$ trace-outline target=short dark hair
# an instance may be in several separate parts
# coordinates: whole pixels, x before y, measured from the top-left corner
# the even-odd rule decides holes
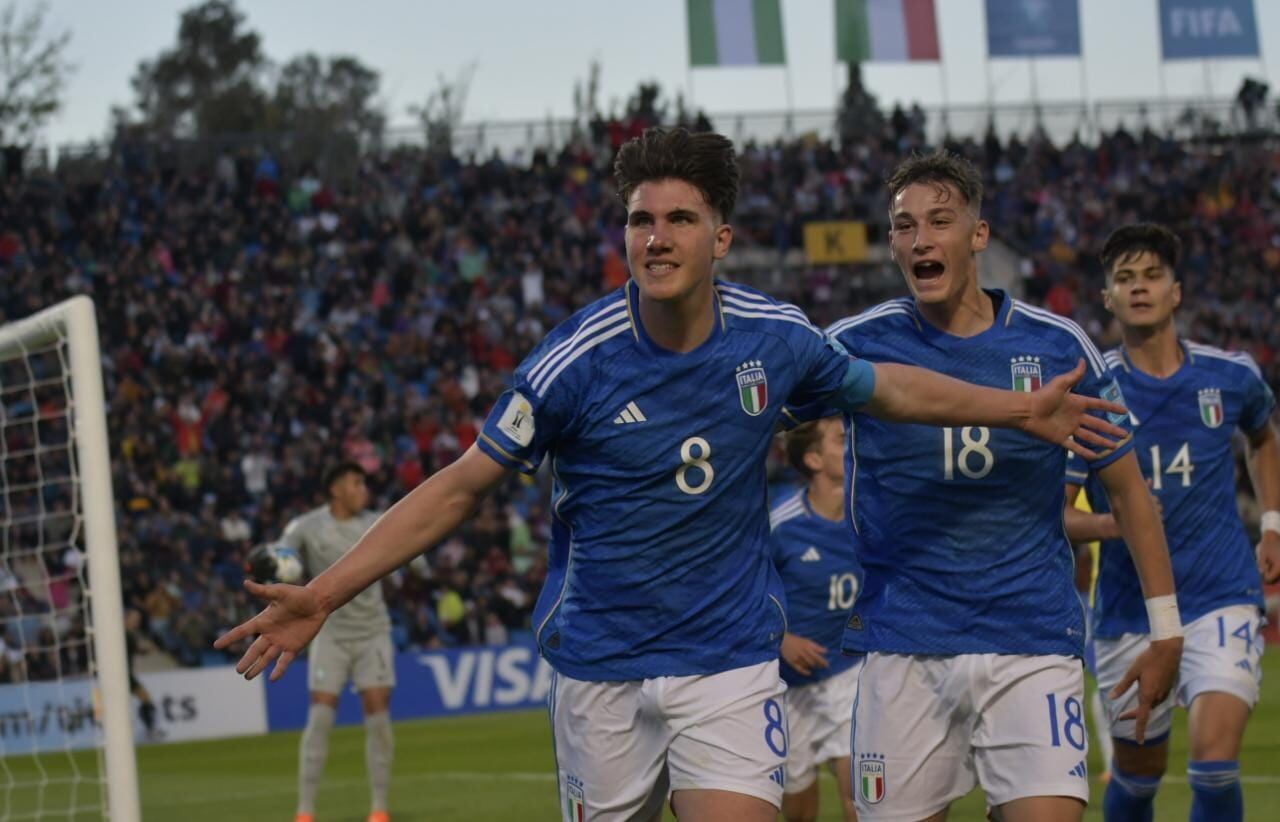
[[[330,494],[333,485],[349,474],[358,474],[362,477],[367,478],[367,472],[356,462],[348,460],[335,464],[326,471],[323,478],[323,487],[326,495]]]
[[[723,221],[728,221],[734,209],[739,189],[739,171],[732,142],[722,135],[712,132],[692,133],[682,127],[667,129],[654,126],[645,130],[641,135],[626,142],[619,151],[614,164],[614,174],[619,196],[625,207],[637,186],[644,182],[666,179],[681,180],[697,188]]]
[[[821,438],[820,419],[803,423],[786,433],[784,443],[785,452],[788,463],[797,471],[807,478],[811,477],[816,473],[805,464],[805,456],[817,447]]]
[[[1138,223],[1120,227],[1110,234],[1104,244],[1100,257],[1105,275],[1109,278],[1115,266],[1130,260],[1144,252],[1152,253],[1172,269],[1176,269],[1181,257],[1181,242],[1177,235],[1163,225],[1152,223]]]
[[[983,195],[982,177],[978,170],[970,161],[959,155],[940,148],[929,154],[914,154],[895,169],[887,181],[887,186],[891,200],[910,185],[920,183],[932,185],[940,189],[948,184],[956,190],[975,214],[980,214]]]

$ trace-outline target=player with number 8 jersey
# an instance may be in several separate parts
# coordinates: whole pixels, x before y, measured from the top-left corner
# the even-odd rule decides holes
[[[1069,393],[1077,374],[1059,379],[1032,395],[975,386],[917,368],[872,365],[852,358],[794,307],[714,278],[712,265],[730,249],[738,176],[732,143],[722,135],[653,129],[623,146],[614,165],[620,197],[627,206],[625,242],[632,279],[622,288],[580,310],[551,332],[518,367],[511,389],[496,401],[476,445],[392,507],[341,560],[303,588],[291,586],[248,587],[272,602],[264,612],[218,639],[219,646],[256,632],[259,636],[236,668],[253,677],[277,656],[285,665],[332,611],[377,578],[444,537],[513,471],[532,473],[546,460],[555,479],[548,577],[533,616],[538,646],[555,671],[549,701],[563,818],[573,822],[654,818],[668,798],[680,819],[732,818],[740,822],[772,820],[782,799],[787,739],[777,656],[785,624],[781,586],[767,554],[765,456],[784,403],[828,402],[845,411],[861,409],[892,419],[1016,427],[1055,443],[1073,436],[1099,447],[1124,431],[1086,412],[1119,406]]]

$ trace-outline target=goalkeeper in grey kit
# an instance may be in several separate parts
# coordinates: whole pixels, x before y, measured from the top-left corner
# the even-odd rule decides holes
[[[387,797],[394,743],[388,705],[395,682],[390,621],[380,586],[374,585],[363,591],[332,615],[308,648],[309,713],[300,744],[299,793],[296,822],[313,822],[315,797],[326,760],[329,734],[334,722],[338,696],[349,679],[360,694],[366,734],[366,761],[373,797],[368,822],[388,821]],[[365,509],[370,497],[363,468],[353,462],[342,462],[329,470],[323,480],[329,502],[290,521],[279,542],[298,551],[308,576],[318,575],[346,553],[379,516]]]

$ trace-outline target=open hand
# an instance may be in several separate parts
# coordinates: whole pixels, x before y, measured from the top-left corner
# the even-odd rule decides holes
[[[1150,642],[1148,646],[1134,661],[1121,680],[1109,693],[1109,699],[1117,700],[1136,683],[1138,690],[1138,703],[1136,707],[1121,714],[1119,720],[1135,719],[1135,739],[1139,745],[1144,742],[1146,728],[1151,708],[1167,699],[1176,682],[1183,648],[1183,637],[1173,638]]]
[[[1081,358],[1072,371],[1055,378],[1031,394],[1030,415],[1021,428],[1027,432],[1046,441],[1061,445],[1087,460],[1100,456],[1085,446],[1092,445],[1105,451],[1113,448],[1130,433],[1124,429],[1088,412],[1103,412],[1127,415],[1127,409],[1107,400],[1075,394],[1071,390],[1085,374],[1085,363]]]
[[[267,607],[254,617],[227,632],[214,642],[214,648],[222,649],[251,636],[258,636],[243,655],[235,669],[248,680],[255,678],[274,660],[278,660],[269,678],[272,682],[278,680],[298,653],[315,637],[327,617],[319,598],[313,590],[307,587],[284,584],[262,584],[247,579],[244,586],[251,594],[268,602]]]

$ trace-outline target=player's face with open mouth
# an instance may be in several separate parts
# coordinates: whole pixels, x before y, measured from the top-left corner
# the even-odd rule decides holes
[[[976,278],[975,254],[985,248],[988,240],[988,228],[986,222],[976,217],[962,195],[949,183],[920,182],[907,186],[893,198],[890,211],[890,243],[892,256],[902,272],[914,297],[924,303],[944,303],[956,297],[972,286]]]
[[[679,300],[710,284],[713,260],[722,258],[728,250],[732,235],[732,229],[720,220],[699,189],[683,180],[664,179],[640,183],[632,193],[628,203],[628,218],[625,240],[630,271],[645,298],[663,301]]]
[[[1107,287],[1103,292],[1105,305],[1124,326],[1145,328],[1158,327],[1168,322],[1181,299],[1180,285],[1174,278],[1171,268],[1163,263],[1157,255],[1148,251],[1142,251],[1116,261],[1109,276]]]

